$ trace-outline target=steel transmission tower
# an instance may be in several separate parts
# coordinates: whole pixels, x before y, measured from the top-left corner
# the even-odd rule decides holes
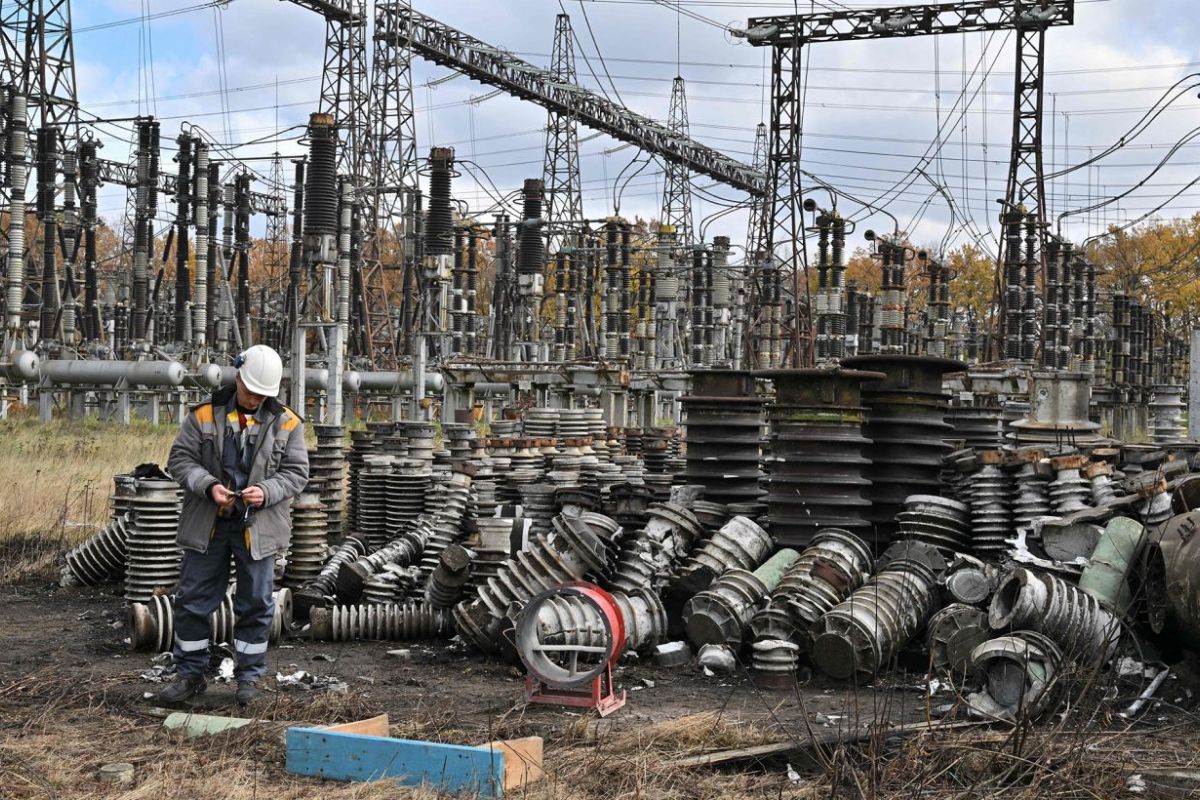
[[[561,227],[563,222],[582,219],[583,215],[579,164],[578,125],[573,113],[552,108],[548,111],[543,175],[545,184],[547,225],[550,231],[549,254],[555,254],[570,238],[570,233]],[[552,80],[561,85],[576,85],[576,70],[572,28],[569,15],[560,13],[556,18],[555,31],[550,72]]]
[[[760,258],[763,248],[763,220],[765,196],[752,196],[750,201],[748,226],[746,236],[745,257],[748,264]],[[765,173],[767,162],[768,128],[765,123],[759,123],[756,130],[753,152],[752,164],[754,168]]]
[[[662,204],[662,223],[672,226],[675,233],[676,247],[686,251],[692,243],[692,200],[689,169],[684,165],[667,161],[664,174],[664,190]],[[668,119],[668,127],[672,134],[684,138],[691,137],[686,100],[685,81],[680,75],[673,80]]]
[[[0,83],[13,85],[28,98],[30,131],[47,126],[57,126],[67,142],[72,143],[78,139],[78,99],[76,87],[71,9],[71,0],[4,0],[0,5],[0,53],[4,57],[0,69]]]

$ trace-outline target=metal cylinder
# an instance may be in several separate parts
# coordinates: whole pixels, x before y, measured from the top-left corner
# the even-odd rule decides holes
[[[895,520],[908,496],[916,494],[937,494],[942,457],[946,449],[944,441],[953,429],[944,421],[950,398],[942,390],[943,374],[964,370],[967,366],[961,362],[938,358],[901,355],[871,355],[845,359],[845,367],[883,372],[886,378],[862,385],[862,400],[868,411],[863,435],[872,442],[871,464],[863,473],[872,484],[864,493],[871,505],[868,514],[876,546],[893,540],[898,527]]]
[[[984,685],[981,691],[968,695],[967,701],[970,708],[984,717],[1014,722],[1034,719],[1052,707],[1064,656],[1057,644],[1048,637],[1033,631],[1023,630],[980,643],[972,652],[969,661],[970,670],[984,679]]]
[[[747,517],[735,516],[691,553],[684,565],[683,572],[689,572],[704,565],[718,575],[730,569],[752,570],[765,560],[773,547],[772,539],[763,529]]]
[[[127,498],[129,513],[126,544],[128,553],[125,580],[125,599],[130,602],[145,602],[162,587],[174,587],[178,582],[183,553],[176,543],[182,496],[182,490],[174,481],[157,479],[133,479],[132,484],[133,494]]]
[[[453,175],[454,151],[448,147],[435,147],[430,149],[429,162],[429,200],[426,215],[424,254],[429,256],[448,255],[452,253],[454,244],[451,182]]]
[[[127,514],[109,522],[104,528],[66,553],[61,571],[60,585],[66,586],[78,584],[95,585],[120,578],[124,572],[127,555],[128,524],[129,518]]]
[[[53,383],[67,385],[101,385],[112,386],[122,382],[131,385],[158,386],[180,386],[186,378],[186,369],[181,363],[170,361],[142,361],[60,360],[42,360],[39,368],[42,376]]]
[[[795,550],[783,549],[752,573],[738,568],[726,570],[710,587],[691,598],[684,607],[684,620],[689,639],[699,648],[706,644],[725,644],[736,652],[743,643],[747,625],[759,604],[778,584],[787,570],[801,555]]]
[[[762,493],[759,484],[761,478],[759,441],[763,400],[756,396],[755,381],[752,373],[722,370],[706,370],[691,373],[691,395],[680,398],[686,417],[686,469],[684,474],[687,482],[704,486],[706,499],[720,503],[746,503],[758,501]]]
[[[926,644],[931,669],[959,674],[965,673],[970,666],[972,653],[976,647],[992,636],[987,624],[987,615],[985,611],[974,606],[960,603],[952,603],[931,616],[926,629]]]
[[[436,608],[449,609],[457,603],[471,575],[472,553],[459,544],[451,544],[440,552],[437,565],[429,575],[425,590],[425,602]]]

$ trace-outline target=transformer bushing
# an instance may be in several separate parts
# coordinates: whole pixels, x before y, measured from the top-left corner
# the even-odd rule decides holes
[[[1081,473],[1088,461],[1086,456],[1079,455],[1058,456],[1049,461],[1055,472],[1055,477],[1049,486],[1049,496],[1055,512],[1060,517],[1091,507],[1091,484]]]
[[[60,575],[60,586],[82,585],[94,586],[105,582],[119,579],[124,573],[128,553],[127,548],[129,518],[127,514],[112,520],[100,531],[66,553]]]
[[[884,373],[837,369],[770,370],[760,374],[773,380],[776,398],[768,407],[770,462],[768,485],[768,520],[772,536],[781,546],[806,547],[817,531],[832,526],[866,534],[869,524],[867,517],[870,501],[865,496],[871,484],[864,474],[871,464],[863,452],[872,442],[863,435],[864,414],[860,388],[864,382],[884,379]]]
[[[789,567],[799,558],[800,554],[793,549],[782,549],[753,572],[737,568],[728,569],[707,589],[697,594],[686,603],[683,614],[688,637],[697,648],[707,644],[724,644],[736,652],[741,648],[748,623],[759,605],[778,585]]]
[[[1066,657],[1090,665],[1097,666],[1109,660],[1115,652],[1120,640],[1120,621],[1096,599],[1052,574],[1037,574],[1023,568],[1016,568],[1004,578],[992,599],[989,609],[989,625],[995,630],[1033,630],[1044,634],[1055,642]]]
[[[731,569],[752,570],[764,561],[770,553],[774,545],[770,536],[759,526],[747,517],[735,516],[692,552],[684,564],[682,572],[686,573],[705,565],[717,575]]]
[[[486,653],[496,654],[504,622],[512,604],[522,605],[537,592],[546,591],[560,584],[583,579],[589,573],[602,571],[605,567],[605,547],[603,541],[584,523],[569,524],[564,528],[566,536],[556,530],[553,534],[533,537],[526,548],[504,563],[495,575],[479,586],[477,598],[470,602],[461,602],[452,610],[456,628],[463,639]]]
[[[455,468],[449,480],[442,483],[443,491],[438,503],[438,507],[431,515],[429,531],[425,538],[425,543],[420,563],[422,573],[426,576],[431,575],[439,565],[441,552],[464,537],[463,523],[467,516],[473,482],[474,466],[464,462]]]
[[[1160,445],[1175,444],[1182,440],[1184,433],[1181,423],[1182,415],[1185,408],[1182,398],[1183,386],[1170,384],[1161,384],[1153,387],[1153,397],[1150,404],[1154,443]]]
[[[353,561],[365,555],[368,550],[366,542],[358,537],[350,536],[343,541],[321,568],[316,578],[295,592],[294,596],[298,618],[307,619],[310,607],[330,605],[336,592],[337,577],[343,564]]]
[[[812,634],[811,658],[815,666],[830,677],[843,680],[858,676],[866,681],[872,679],[923,626],[935,608],[937,572],[932,564],[941,559],[934,548],[914,541],[894,545],[884,556],[887,561],[881,570],[856,591],[821,618]]]
[[[1048,637],[1033,631],[1023,630],[980,643],[972,652],[969,661],[969,670],[983,678],[984,688],[967,696],[968,706],[973,713],[991,719],[1000,719],[1012,722],[1035,719],[1051,707],[1064,657],[1058,645]]]
[[[1013,533],[1011,505],[1012,493],[1012,477],[1002,467],[1005,457],[1002,451],[986,451],[977,455],[982,468],[971,478],[971,548],[978,556],[995,557],[1007,549],[1006,541]]]
[[[970,668],[972,654],[977,646],[990,639],[991,633],[987,625],[987,612],[974,606],[961,603],[953,603],[936,612],[929,620],[926,631],[926,642],[930,666],[933,670],[963,674]]]
[[[161,587],[174,587],[178,582],[182,559],[182,551],[176,542],[181,507],[182,491],[176,481],[164,479],[134,479],[134,493],[128,500],[130,506],[127,545],[128,552],[125,579],[125,599],[130,602],[147,602]]]
[[[131,604],[129,617],[130,643],[134,650],[159,653],[171,651],[174,644],[174,595],[155,595],[146,603],[135,602]],[[233,595],[231,591],[225,595],[220,604],[209,616],[210,640],[215,643],[233,644],[236,621]],[[269,644],[277,644],[292,627],[293,617],[292,591],[286,587],[273,592],[273,616],[268,638]]]
[[[612,596],[620,608],[625,625],[626,639],[626,650],[633,652],[650,652],[667,638],[668,622],[665,609],[657,593],[646,589],[636,589],[630,592],[613,592]]]
[[[1034,520],[1052,513],[1050,478],[1052,474],[1051,462],[1044,457],[1044,451],[1038,448],[1024,448],[1016,452],[1017,467],[1013,473],[1013,498],[1011,506],[1013,524],[1017,530],[1029,530]]]
[[[387,565],[395,565],[403,567],[414,565],[424,548],[425,532],[421,526],[416,526],[411,530],[402,534],[384,547],[370,555],[340,564],[336,585],[338,600],[356,602],[362,594],[365,583],[370,577],[384,570]]]
[[[457,603],[470,579],[472,556],[470,551],[458,544],[451,544],[440,552],[437,566],[429,575],[425,590],[425,602],[437,608],[450,609]]]
[[[287,556],[287,563],[282,581],[283,585],[293,589],[304,587],[317,578],[325,564],[328,548],[328,517],[319,492],[311,485],[293,501],[291,510],[292,534]]]
[[[378,454],[368,454],[363,456],[362,467],[358,475],[355,529],[370,550],[377,549],[388,541],[387,503],[388,499],[388,480],[393,471],[394,458],[390,455]]]
[[[1079,444],[1091,444],[1099,439],[1100,424],[1089,421],[1090,379],[1084,374],[1060,372],[1035,372],[1030,375],[1029,391],[1030,410],[1028,416],[1011,424],[1018,442],[1055,444],[1065,440]]]
[[[660,589],[674,573],[678,565],[704,535],[703,527],[692,512],[685,508],[671,503],[653,503],[646,511],[647,522],[641,531],[624,537],[613,573],[607,584],[615,590],[630,592],[641,588]]]
[[[316,454],[310,454],[310,479],[321,484],[320,499],[328,517],[328,533],[331,537],[340,535],[342,531],[344,503],[345,459],[343,448],[345,427],[338,425],[314,425],[317,441]]]
[[[938,494],[942,457],[947,449],[944,441],[954,430],[945,420],[950,398],[941,391],[944,374],[964,370],[966,365],[960,362],[937,358],[901,355],[873,355],[845,359],[845,367],[882,372],[887,377],[862,385],[862,400],[868,411],[863,434],[871,443],[871,464],[863,471],[871,486],[863,493],[870,502],[869,516],[875,545],[880,548],[893,539],[897,530],[896,515],[901,511],[906,498],[915,494]]]
[[[897,515],[900,539],[919,541],[935,546],[949,559],[956,553],[969,552],[971,545],[970,510],[966,504],[933,495],[912,495],[906,499],[903,513]]]
[[[1089,480],[1093,506],[1099,507],[1111,504],[1117,499],[1116,490],[1116,485],[1112,479],[1113,473],[1113,466],[1106,462],[1096,462],[1088,465],[1084,470],[1084,476]]]
[[[848,531],[836,529],[825,529],[817,533],[795,562],[791,565],[771,594],[767,605],[756,613],[748,624],[753,641],[790,641],[798,645],[797,656],[808,643],[808,633],[817,620],[865,582],[873,567],[871,552],[866,543]],[[779,661],[773,652],[767,659],[773,662]],[[755,650],[756,666],[760,650]]]
[[[432,483],[432,471],[427,462],[412,457],[395,461],[392,472],[386,477],[385,523],[384,530],[389,541],[405,531],[411,529],[419,517],[424,514]]]
[[[395,641],[415,641],[448,638],[454,634],[449,612],[445,610],[422,604],[411,603],[407,604],[341,605],[326,608],[314,608],[311,613],[311,634],[315,641],[341,642],[354,640]]]
[[[998,568],[969,555],[958,554],[950,562],[943,579],[943,587],[946,598],[954,603],[976,606],[982,606],[990,599],[998,579]]]
[[[706,499],[719,503],[755,503],[762,495],[759,484],[761,476],[759,443],[763,400],[757,396],[754,377],[748,372],[717,370],[691,372],[692,394],[679,399],[686,414],[687,467],[684,474],[686,482],[704,486]]]

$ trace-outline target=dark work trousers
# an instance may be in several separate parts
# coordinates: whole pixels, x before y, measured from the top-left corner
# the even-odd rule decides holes
[[[173,652],[178,673],[182,678],[204,675],[209,663],[210,616],[220,605],[228,589],[229,564],[231,553],[235,562],[236,588],[234,603],[235,624],[233,645],[236,655],[235,675],[238,681],[258,681],[266,670],[266,651],[274,613],[273,587],[275,558],[271,556],[256,560],[252,558],[246,543],[246,534],[240,524],[218,521],[207,552],[184,551],[180,581],[175,603],[175,638]]]

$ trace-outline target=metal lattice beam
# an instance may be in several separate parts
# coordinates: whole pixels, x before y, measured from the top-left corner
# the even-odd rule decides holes
[[[664,125],[595,94],[575,84],[558,83],[549,70],[537,67],[500,48],[488,44],[429,17],[407,8],[395,9],[397,19],[392,34],[376,34],[394,36],[400,46],[409,47],[418,55],[517,97],[561,113],[572,114],[580,123],[729,186],[758,196],[766,190],[766,176],[751,167],[687,137],[680,137]]]
[[[577,122],[573,114],[549,109],[546,132],[543,177],[545,185],[547,226],[550,230],[548,254],[553,255],[571,240],[569,232],[557,226],[564,221],[579,220],[583,217]],[[555,81],[565,84],[576,84],[576,67],[571,23],[568,14],[558,14],[556,21],[550,73]]]
[[[684,165],[668,161],[664,173],[664,189],[662,205],[662,222],[673,227],[677,247],[687,250],[693,242],[692,197],[689,171]],[[668,119],[668,126],[672,132],[681,137],[688,137],[690,133],[686,99],[686,86],[683,78],[678,76],[673,80]]]

